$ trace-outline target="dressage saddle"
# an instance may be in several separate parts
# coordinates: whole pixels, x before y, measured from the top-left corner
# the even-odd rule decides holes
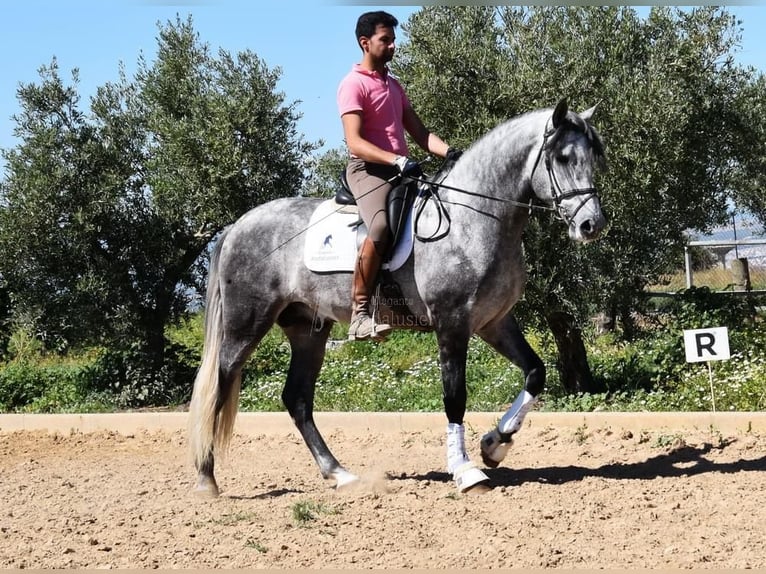
[[[387,220],[392,239],[389,250],[384,259],[389,258],[404,229],[404,224],[408,212],[411,208],[417,193],[417,181],[408,180],[392,188],[387,197]],[[345,170],[342,170],[340,177],[341,186],[336,193],[335,202],[341,205],[355,205],[356,201],[349,187]],[[362,231],[361,236],[366,235],[366,226],[361,219],[351,224],[352,227],[357,227]]]

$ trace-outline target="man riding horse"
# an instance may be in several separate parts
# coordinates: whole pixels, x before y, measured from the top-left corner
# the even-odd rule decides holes
[[[353,273],[352,288],[353,305],[349,333],[350,340],[381,339],[391,332],[393,326],[383,323],[376,323],[370,304],[371,295],[384,257],[390,245],[391,238],[386,213],[386,199],[398,176],[422,176],[418,163],[410,158],[405,135],[405,130],[421,148],[434,155],[456,159],[460,152],[451,148],[439,137],[428,130],[415,112],[400,83],[390,75],[387,65],[393,57],[395,49],[395,28],[399,23],[394,16],[382,11],[363,13],[357,21],[356,37],[364,58],[342,79],[337,92],[337,101],[350,158],[346,170],[347,181],[368,231],[359,251]]]

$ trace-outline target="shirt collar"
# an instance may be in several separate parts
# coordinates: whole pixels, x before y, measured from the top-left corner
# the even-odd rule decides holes
[[[390,72],[387,66],[385,69],[386,71],[384,76],[382,76],[375,70],[369,70],[364,68],[359,64],[357,63],[353,65],[352,71],[366,75],[370,77],[377,78],[386,79]]]

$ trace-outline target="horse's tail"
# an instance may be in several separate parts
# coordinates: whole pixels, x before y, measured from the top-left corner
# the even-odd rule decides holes
[[[220,254],[228,229],[223,232],[216,245],[211,256],[209,268],[204,326],[204,343],[201,363],[194,384],[188,420],[189,445],[195,466],[198,470],[211,453],[225,454],[232,435],[238,407],[240,379],[238,374],[226,397],[220,397],[221,389],[219,382],[219,354],[223,337],[222,328],[222,306],[218,267]],[[217,414],[218,407],[222,398],[225,401]]]

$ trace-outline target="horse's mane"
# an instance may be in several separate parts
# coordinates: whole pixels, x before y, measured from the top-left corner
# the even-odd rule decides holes
[[[443,181],[452,170],[458,161],[454,159],[445,159],[442,163],[437,171],[428,179],[432,182],[439,182]]]
[[[562,124],[550,133],[546,141],[546,150],[554,149],[559,143],[565,132],[573,130],[585,134],[592,148],[595,159],[601,166],[605,166],[605,147],[602,139],[596,128],[582,118],[579,114],[568,111]],[[472,144],[472,148],[494,138],[507,136],[508,132],[513,132],[524,127],[528,124],[535,124],[529,129],[540,129],[540,123],[545,121],[553,114],[553,108],[544,108],[523,113],[511,118],[487,132]],[[442,182],[455,166],[457,160],[444,160],[435,174],[428,179],[433,182]]]

